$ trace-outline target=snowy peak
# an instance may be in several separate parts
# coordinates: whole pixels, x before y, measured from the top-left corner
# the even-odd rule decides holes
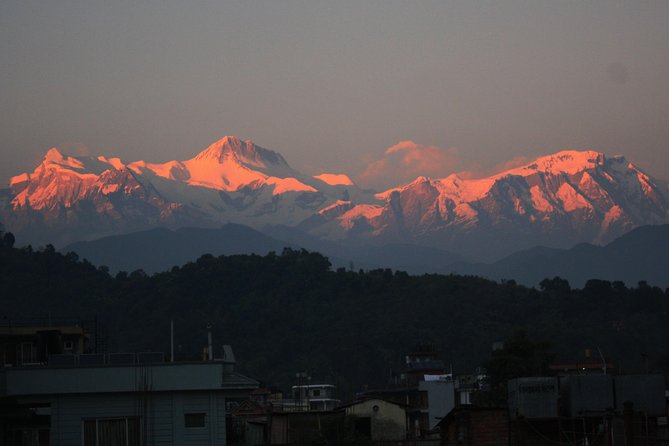
[[[180,179],[191,185],[211,188],[226,191],[235,191],[245,187],[256,189],[266,184],[274,186],[274,195],[294,191],[316,191],[312,187],[308,186],[298,179],[299,173],[292,169],[281,155],[276,152],[268,150],[256,145],[250,140],[244,141],[235,136],[226,136],[212,144],[193,158],[183,162],[173,162],[162,165],[144,165],[157,175],[172,179]]]
[[[44,161],[59,164],[65,161],[66,158],[57,148],[53,147],[47,151],[44,157]]]
[[[25,173],[11,178],[10,185],[13,195],[11,202],[13,209],[69,209],[85,201],[105,202],[118,199],[118,192],[130,197],[128,189],[118,184],[120,178],[128,178],[173,201],[173,205],[180,206],[184,200],[184,194],[194,196],[211,194],[212,190],[225,192],[266,191],[272,196],[293,192],[317,193],[317,189],[303,182],[300,174],[292,169],[278,153],[259,147],[251,141],[243,141],[234,136],[227,136],[212,144],[193,158],[185,161],[170,161],[163,163],[151,163],[143,160],[127,163],[118,158],[82,156],[69,156],[54,148],[47,151],[41,163],[30,173]],[[218,202],[212,205],[199,203],[194,205],[200,208],[223,209]],[[103,206],[114,208],[113,204],[107,203]],[[192,203],[192,199],[186,198],[187,203]],[[188,192],[191,187],[198,190]]]
[[[276,152],[255,145],[251,140],[243,141],[234,136],[226,136],[212,144],[193,158],[177,165],[169,167],[170,179],[177,179],[173,173],[176,167],[182,171],[178,178],[183,178],[188,185],[206,187],[226,191],[235,191],[246,187],[257,189],[265,185],[270,185],[273,189],[273,195],[302,191],[315,192],[316,190],[299,180],[300,175],[290,167],[282,156]],[[153,172],[160,170],[167,171],[164,167],[152,167]]]
[[[56,148],[55,147],[48,150],[43,159],[42,166],[47,167],[60,167],[68,169],[72,169],[81,171],[88,170],[85,162],[85,158],[81,158],[65,155]]]
[[[422,187],[426,185],[431,185],[432,181],[429,177],[423,176],[419,176],[413,181],[403,186],[392,188],[382,192],[376,194],[375,197],[380,200],[386,200],[390,198],[394,192],[400,193],[414,189]]]
[[[111,169],[120,170],[125,167],[124,163],[118,158],[107,159],[103,155],[96,158],[89,156],[75,156],[64,154],[55,147],[48,150],[45,155],[41,164],[34,170],[33,175],[47,170],[51,170],[64,172],[68,171],[80,174],[90,174],[99,175],[106,171]]]
[[[637,226],[647,224],[661,224],[669,221],[669,197],[664,186],[620,156],[607,158],[604,154],[594,151],[564,151],[538,158],[532,162],[485,178],[471,179],[463,175],[454,174],[442,179],[419,177],[411,183],[376,194],[376,198],[386,202],[382,209],[375,207],[373,217],[357,215],[345,221],[340,217],[340,227],[351,228],[351,221],[362,218],[371,235],[401,236],[419,240],[448,239],[457,244],[456,239],[462,236],[462,244],[471,236],[469,247],[476,244],[479,237],[497,233],[512,234],[508,240],[510,250],[514,238],[525,243],[555,243],[602,242],[613,238]],[[481,242],[480,250],[488,252],[490,247]],[[504,238],[495,238],[495,243],[503,244]]]
[[[350,186],[354,185],[353,181],[345,174],[338,174],[325,173],[318,175],[314,176],[314,178],[319,180],[331,186]]]
[[[273,151],[265,149],[254,144],[251,140],[243,141],[239,138],[235,136],[226,136],[221,139],[213,143],[203,151],[194,157],[191,161],[201,161],[223,163],[228,161],[232,161],[255,168],[262,169],[266,169],[275,166],[288,166],[286,162],[281,155]]]
[[[322,173],[311,178],[293,170],[280,154],[234,136],[225,136],[188,160],[153,163],[145,161],[125,162],[117,158],[66,155],[56,148],[50,149],[34,171],[13,177],[0,209],[0,219],[15,232],[37,234],[48,242],[53,234],[69,233],[70,241],[85,236],[166,225],[209,226],[231,221],[260,228],[266,225],[287,225],[304,229],[314,236],[332,239],[372,239],[395,243],[416,242],[473,255],[503,254],[536,244],[568,246],[577,242],[604,242],[640,225],[669,223],[669,188],[619,156],[607,157],[596,151],[564,151],[539,158],[525,165],[483,178],[454,174],[444,178],[419,177],[410,183],[376,194],[359,189],[347,175],[340,173]]]
[[[47,151],[41,163],[36,167],[32,173],[23,173],[11,178],[9,184],[15,191],[22,191],[28,184],[32,184],[32,189],[51,189],[53,194],[57,194],[57,189],[62,189],[64,183],[71,185],[85,180],[89,181],[109,170],[122,170],[125,166],[119,158],[108,159],[104,157],[72,156],[64,154],[55,147]]]
[[[441,194],[458,203],[475,201],[482,199],[490,193],[494,186],[509,181],[509,177],[519,177],[524,178],[533,176],[540,173],[549,178],[563,175],[572,176],[581,174],[588,178],[593,179],[586,172],[599,168],[605,168],[608,162],[614,162],[622,165],[625,171],[633,168],[627,165],[627,161],[621,157],[615,157],[607,160],[604,154],[594,151],[581,151],[569,150],[538,158],[530,163],[523,166],[507,170],[489,177],[473,179],[464,178],[460,175],[453,174],[445,178],[432,180],[422,175],[407,185],[387,190],[375,196],[380,199],[388,199],[393,192],[401,192],[409,191],[428,183],[438,188]]]
[[[553,175],[562,174],[573,175],[582,171],[594,168],[599,165],[604,165],[606,159],[603,154],[595,151],[572,151],[563,151],[547,156],[541,157],[530,163],[524,166],[507,171],[495,176],[498,177],[512,175],[528,176],[540,172]]]

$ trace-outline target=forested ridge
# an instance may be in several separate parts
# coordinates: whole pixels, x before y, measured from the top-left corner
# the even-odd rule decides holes
[[[140,270],[111,276],[104,266],[97,267],[73,254],[60,254],[51,246],[39,249],[12,247],[14,241],[2,239],[0,250],[0,287],[3,318],[72,316],[91,319],[96,317],[109,337],[109,347],[115,351],[169,351],[169,322],[174,319],[177,359],[198,359],[206,342],[206,326],[211,323],[215,345],[231,344],[238,360],[237,370],[265,383],[285,389],[293,383],[296,371],[308,371],[315,379],[328,378],[338,385],[344,397],[362,388],[383,385],[391,375],[402,371],[404,354],[419,344],[433,344],[446,364],[452,364],[455,373],[464,373],[489,359],[492,342],[506,338],[516,328],[525,328],[532,338],[549,342],[556,357],[567,360],[582,356],[584,348],[599,350],[625,372],[640,372],[648,362],[653,370],[665,371],[669,362],[669,291],[644,283],[627,286],[621,282],[590,280],[583,289],[572,289],[566,281],[558,278],[544,280],[539,290],[517,285],[510,279],[499,283],[471,276],[435,275],[414,276],[386,269],[369,271],[332,270],[328,259],[317,253],[290,249],[268,255],[202,256],[196,261],[150,276]]]

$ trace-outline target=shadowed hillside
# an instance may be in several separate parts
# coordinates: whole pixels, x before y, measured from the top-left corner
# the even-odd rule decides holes
[[[96,315],[108,330],[111,346],[118,351],[169,350],[169,320],[175,320],[177,359],[197,358],[206,342],[206,325],[212,323],[215,344],[233,344],[241,371],[266,382],[286,387],[291,384],[296,371],[307,370],[314,377],[330,376],[347,397],[364,386],[383,384],[392,371],[401,370],[404,353],[418,343],[436,343],[442,357],[458,371],[466,371],[488,358],[492,341],[503,339],[514,327],[525,326],[534,337],[551,340],[555,352],[566,357],[577,355],[585,348],[596,346],[628,372],[642,369],[641,353],[648,354],[657,367],[667,354],[669,291],[643,284],[632,289],[619,282],[589,281],[582,290],[572,290],[564,280],[543,280],[541,290],[473,277],[437,275],[412,276],[386,269],[363,272],[331,269],[328,259],[318,253],[287,249],[280,254],[221,256],[208,256],[150,277],[141,270],[110,276],[104,267],[97,268],[73,254],[59,254],[51,246],[38,250],[0,247],[0,301],[6,317],[54,315],[88,317]]]

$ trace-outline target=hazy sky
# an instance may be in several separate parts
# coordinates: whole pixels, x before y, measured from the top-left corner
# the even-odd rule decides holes
[[[637,0],[345,1],[103,0],[59,1],[1,0],[0,5],[0,179],[4,184],[11,175],[32,169],[51,146],[134,160],[164,161],[189,158],[222,135],[233,134],[282,153],[291,165],[307,173],[342,172],[378,187],[424,173],[436,177],[464,169],[486,174],[508,160],[517,161],[559,150],[591,148],[609,154],[623,154],[659,178],[669,178],[669,0]]]

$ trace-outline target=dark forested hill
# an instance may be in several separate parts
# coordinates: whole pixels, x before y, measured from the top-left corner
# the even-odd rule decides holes
[[[567,250],[539,247],[519,252],[491,264],[461,264],[452,266],[452,270],[468,274],[475,274],[495,279],[508,278],[527,285],[536,285],[547,276],[559,276],[567,279],[575,286],[582,287],[589,279],[620,280],[629,285],[635,285],[642,280],[663,287],[669,287],[669,277],[667,270],[669,263],[669,224],[656,226],[643,226],[635,229],[604,246],[598,246],[584,243]]]
[[[72,251],[98,265],[106,265],[113,271],[142,269],[150,273],[167,270],[176,265],[181,265],[189,261],[193,261],[205,253],[212,253],[217,255],[252,254],[264,255],[272,251],[280,251],[291,244],[271,238],[249,227],[237,224],[227,224],[219,228],[182,228],[175,230],[160,228],[120,235],[106,237],[93,241],[77,242],[66,247],[65,252]]]
[[[106,237],[91,241],[77,242],[65,247],[62,252],[72,251],[98,265],[107,265],[111,271],[142,269],[149,273],[160,272],[196,259],[206,252],[216,255],[251,254],[265,255],[271,251],[281,252],[284,247],[302,248],[327,254],[332,264],[349,267],[352,263],[359,268],[369,269],[385,267],[418,273],[429,272],[443,272],[448,264],[467,261],[464,257],[434,248],[408,244],[371,245],[360,242],[337,243],[320,239],[294,228],[282,226],[266,227],[265,234],[247,226],[236,224],[227,224],[219,228],[182,228],[175,230],[159,228]]]
[[[34,316],[97,316],[108,330],[111,345],[115,350],[136,351],[156,350],[169,351],[169,320],[175,320],[177,358],[197,358],[206,342],[206,325],[212,324],[215,344],[231,343],[237,356],[239,370],[263,381],[285,387],[292,383],[296,371],[307,370],[313,377],[331,377],[346,396],[366,385],[382,385],[390,374],[401,370],[403,353],[420,343],[433,343],[439,348],[442,358],[458,372],[466,372],[489,357],[491,343],[507,336],[514,327],[526,327],[533,337],[551,341],[555,352],[562,357],[579,356],[584,348],[598,348],[629,372],[642,369],[642,352],[659,366],[667,355],[669,291],[643,284],[631,289],[618,282],[590,281],[582,290],[573,290],[562,280],[544,280],[540,290],[472,277],[452,275],[430,275],[416,276],[384,269],[364,272],[331,269],[328,259],[317,253],[287,249],[280,254],[221,256],[204,255],[194,262],[149,277],[142,270],[110,276],[105,268],[97,268],[73,254],[59,254],[50,246],[40,251],[0,247],[0,303],[5,317]]]

